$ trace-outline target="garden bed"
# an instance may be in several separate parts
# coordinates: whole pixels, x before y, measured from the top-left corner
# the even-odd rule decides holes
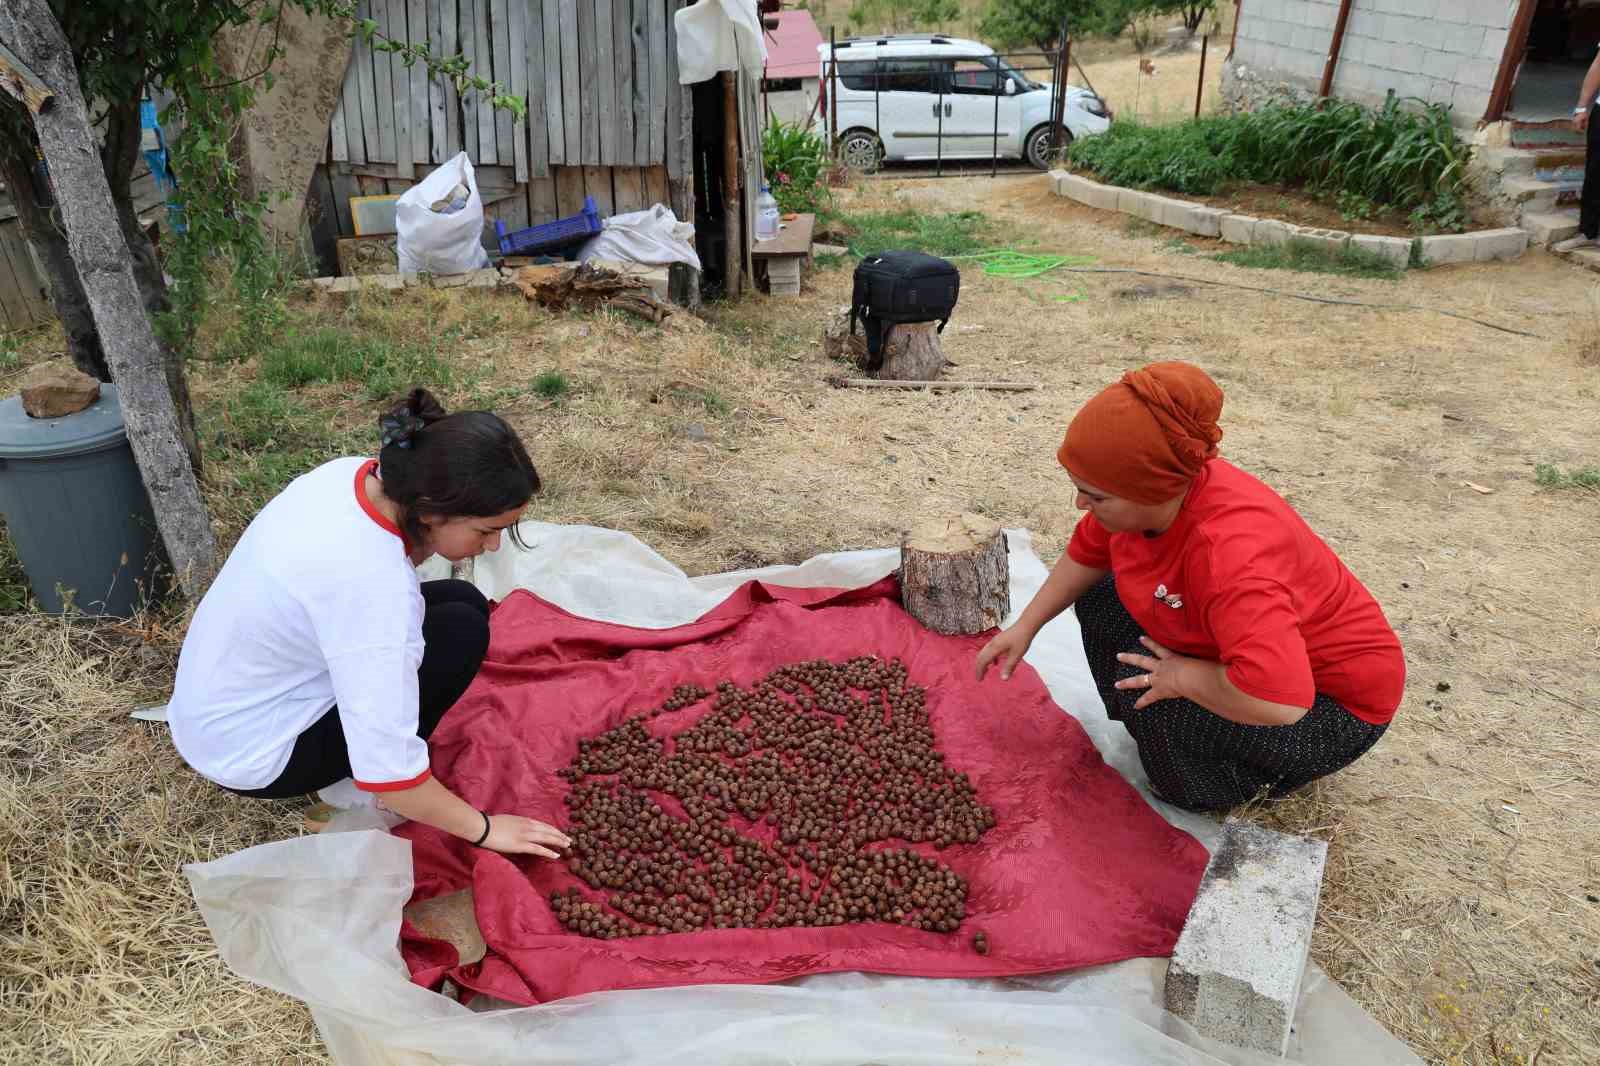
[[[1388,212],[1366,217],[1344,213],[1326,199],[1303,189],[1245,182],[1211,195],[1182,195],[1182,199],[1227,211],[1234,214],[1276,219],[1291,224],[1313,228],[1344,231],[1355,234],[1409,238],[1429,235],[1413,230],[1404,215]],[[1498,223],[1476,213],[1469,213],[1467,230],[1494,228]],[[1091,173],[1086,174],[1098,181],[1105,180]]]

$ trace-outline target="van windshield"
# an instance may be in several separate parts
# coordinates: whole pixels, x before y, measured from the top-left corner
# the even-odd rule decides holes
[[[1009,75],[1017,80],[1028,89],[1039,89],[1044,87],[1042,83],[1033,80],[1007,62],[1003,57],[995,56],[992,60],[998,67],[1002,75]]]

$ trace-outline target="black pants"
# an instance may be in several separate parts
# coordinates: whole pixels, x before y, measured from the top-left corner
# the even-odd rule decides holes
[[[1075,606],[1091,671],[1108,716],[1121,722],[1137,743],[1141,760],[1155,792],[1166,801],[1193,810],[1225,810],[1263,794],[1279,796],[1348,765],[1374,745],[1388,727],[1369,724],[1326,695],[1318,694],[1309,712],[1295,724],[1277,726],[1242,725],[1226,719],[1189,700],[1169,699],[1133,710],[1143,690],[1118,690],[1114,683],[1145,672],[1115,659],[1119,652],[1149,653],[1138,641],[1143,634],[1117,596],[1113,578],[1107,577],[1077,601]]]
[[[489,602],[471,583],[458,580],[436,580],[420,584],[425,606],[423,625],[424,655],[418,670],[419,692],[419,736],[428,739],[442,718],[471,684],[486,654],[489,638]],[[278,778],[264,788],[233,791],[252,798],[280,799],[300,796],[352,776],[345,736],[336,705],[299,735],[287,764]]]
[[[1580,230],[1583,236],[1592,239],[1600,237],[1600,104],[1591,105],[1586,136],[1587,153],[1580,205]]]

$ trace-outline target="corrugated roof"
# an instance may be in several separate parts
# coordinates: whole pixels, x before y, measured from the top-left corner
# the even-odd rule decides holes
[[[801,10],[784,10],[778,14],[779,23],[776,29],[764,32],[768,53],[766,78],[818,77],[820,65],[817,49],[824,41],[809,11]]]

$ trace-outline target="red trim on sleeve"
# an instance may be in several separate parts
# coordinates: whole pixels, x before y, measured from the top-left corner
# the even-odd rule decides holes
[[[382,793],[409,789],[421,784],[431,776],[431,769],[426,769],[417,776],[408,780],[385,782],[367,782],[355,780],[356,787],[364,791]]]
[[[373,505],[364,489],[364,481],[369,474],[375,474],[379,465],[377,459],[368,459],[357,472],[354,483],[355,496],[359,506],[380,527],[400,538],[405,550],[409,554],[412,549],[408,539],[399,527]]]

